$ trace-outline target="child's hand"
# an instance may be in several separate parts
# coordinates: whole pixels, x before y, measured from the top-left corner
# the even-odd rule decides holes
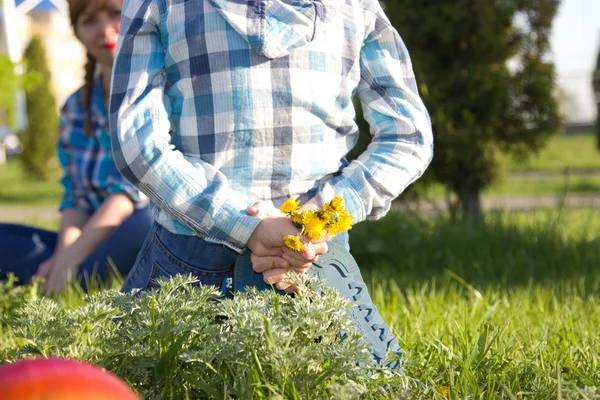
[[[305,268],[309,264],[316,261],[319,254],[324,254],[328,248],[325,242],[314,243],[307,240],[304,244],[304,248],[302,252],[298,252],[290,251],[284,244],[284,238],[288,235],[297,235],[300,231],[293,225],[288,217],[281,216],[279,217],[269,217],[263,218],[253,233],[248,242],[248,247],[255,256],[264,257],[275,257],[282,258],[293,268]],[[283,266],[280,260],[271,260],[272,267],[276,267]]]
[[[275,207],[270,203],[266,202],[258,201],[253,204],[253,205],[248,207],[246,211],[248,215],[256,217],[261,219],[266,217],[279,216],[285,216],[279,209]]]
[[[296,252],[289,249],[283,244],[283,239],[286,235],[299,233],[299,231],[284,214],[270,204],[259,202],[247,208],[248,215],[256,216],[263,219],[248,242],[248,246],[251,251],[251,262],[255,271],[263,274],[265,282],[273,285],[277,288],[289,292],[298,291],[295,286],[281,282],[285,277],[286,272],[291,268],[298,273],[305,273],[318,258],[318,255],[326,253],[328,249],[327,244],[323,241],[305,241],[304,252]]]
[[[299,229],[294,226],[290,219],[270,204],[262,202],[258,202],[247,208],[247,214],[253,216],[258,217],[263,219],[249,240],[248,246],[255,258],[268,256],[270,259],[259,262],[264,266],[260,272],[273,268],[283,268],[288,267],[297,268],[307,268],[318,259],[318,255],[327,253],[328,248],[325,237],[316,241],[304,238],[304,250],[301,252],[290,251],[284,244],[284,239],[286,235],[295,235],[299,233]],[[282,262],[281,258],[289,264],[287,266]]]

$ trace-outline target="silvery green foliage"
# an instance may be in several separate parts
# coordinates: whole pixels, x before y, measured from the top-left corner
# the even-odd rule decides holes
[[[11,342],[3,345],[0,354],[1,361],[12,361],[31,356],[56,356],[82,360],[102,366],[126,380],[143,398],[152,399],[242,398],[246,399],[269,398],[398,398],[408,382],[393,372],[377,370],[370,367],[372,360],[368,349],[352,326],[346,312],[350,304],[335,291],[323,288],[322,283],[307,277],[295,277],[296,282],[308,288],[295,296],[281,296],[269,291],[251,291],[237,295],[234,300],[224,299],[214,287],[195,286],[194,278],[178,276],[171,280],[161,281],[161,290],[142,293],[124,294],[117,291],[106,291],[87,297],[84,306],[66,308],[45,297],[28,301],[9,324]]]

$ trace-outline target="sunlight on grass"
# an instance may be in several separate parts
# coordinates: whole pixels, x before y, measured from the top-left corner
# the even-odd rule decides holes
[[[561,171],[569,167],[572,171],[583,170],[600,170],[600,153],[597,148],[595,136],[590,134],[582,134],[578,135],[563,135],[552,138],[544,149],[542,149],[538,155],[533,155],[527,162],[519,162],[508,157],[502,161],[508,171]]]
[[[42,181],[32,180],[25,175],[20,160],[10,160],[5,164],[0,166],[0,205],[4,206],[8,205],[15,206],[42,206],[51,205],[56,206],[60,201],[62,193],[62,188],[59,183],[59,176],[57,175],[50,180],[46,181]]]
[[[565,194],[587,194],[600,193],[600,173],[596,174],[582,175],[565,177],[559,174],[554,177],[541,177],[536,179],[532,179],[527,177],[520,177],[506,176],[502,178],[494,185],[483,191],[483,196],[499,197],[540,196],[559,196]],[[440,184],[431,184],[426,193],[426,197],[432,199],[440,199],[445,197],[445,188]]]
[[[405,349],[408,375],[425,384],[419,398],[449,398],[556,398],[559,391],[564,399],[597,399],[600,395],[600,342],[597,335],[600,324],[600,217],[599,211],[583,209],[561,213],[555,210],[490,214],[483,223],[468,223],[443,219],[425,220],[401,214],[392,214],[380,221],[359,224],[352,231],[351,248],[367,278],[373,298]]]

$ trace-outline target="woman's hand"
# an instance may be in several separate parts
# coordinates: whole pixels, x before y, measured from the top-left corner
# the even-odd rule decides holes
[[[68,249],[64,249],[64,251],[56,252],[48,259],[42,263],[41,263],[33,277],[41,278],[45,280],[41,290],[47,293],[53,293],[64,290],[69,282],[70,282],[77,272],[77,268],[80,263],[71,257],[70,258]]]
[[[35,278],[42,278],[46,280],[48,279],[48,277],[52,272],[56,263],[56,259],[57,253],[55,252],[52,256],[45,261],[40,264],[37,270],[33,276]]]
[[[68,251],[59,253],[54,259],[53,266],[47,275],[43,288],[44,292],[49,293],[54,293],[63,291],[76,275],[81,261],[69,256]]]

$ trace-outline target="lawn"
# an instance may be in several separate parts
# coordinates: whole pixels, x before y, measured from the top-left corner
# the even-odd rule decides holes
[[[560,172],[567,168],[575,172],[579,171],[594,170],[600,171],[600,153],[597,148],[595,135],[587,134],[573,134],[569,135],[562,135],[552,138],[544,149],[542,149],[538,155],[533,155],[527,162],[520,162],[509,157],[504,158],[503,162],[508,171],[553,171]]]
[[[597,336],[600,319],[600,222],[598,210],[580,210],[567,212],[543,211],[489,215],[483,224],[468,224],[446,220],[420,220],[399,215],[390,215],[382,222],[366,223],[355,228],[352,238],[353,252],[371,280],[375,300],[380,306],[386,320],[391,322],[407,351],[407,373],[425,383],[432,390],[449,389],[449,398],[593,398],[600,399],[600,341]]]
[[[483,223],[466,223],[443,218],[423,219],[407,214],[391,214],[379,221],[361,223],[351,230],[351,247],[368,283],[374,300],[398,337],[405,351],[407,380],[401,380],[409,389],[406,399],[600,399],[600,341],[597,336],[600,323],[600,220],[597,209],[489,214]],[[111,331],[109,307],[96,299],[88,311],[63,311],[70,304],[81,304],[80,298],[72,293],[68,301],[58,308],[45,303],[33,303],[25,314],[31,316],[3,329],[0,352],[14,355],[19,346],[58,355],[76,354],[105,365],[141,388],[143,379],[154,384],[165,379],[184,382],[173,391],[199,384],[206,396],[243,389],[248,398],[272,397],[278,394],[288,398],[325,398],[328,392],[344,399],[343,393],[359,393],[356,398],[382,398],[377,392],[359,394],[360,388],[372,390],[377,387],[397,388],[397,378],[389,377],[349,384],[344,377],[352,376],[352,368],[332,361],[330,373],[339,380],[315,379],[290,389],[289,383],[311,376],[317,366],[299,355],[315,351],[313,361],[323,355],[301,337],[289,338],[287,353],[272,348],[277,357],[271,358],[260,352],[280,336],[252,336],[255,351],[263,354],[245,367],[255,375],[236,377],[219,363],[212,364],[220,373],[209,378],[209,365],[200,366],[193,373],[201,382],[182,378],[177,370],[165,367],[164,357],[168,354],[182,364],[181,368],[190,368],[181,359],[200,358],[205,350],[228,357],[227,340],[215,341],[206,337],[209,349],[202,350],[188,336],[180,342],[181,332],[193,331],[196,338],[204,324],[183,317],[198,300],[176,305],[174,295],[155,299],[157,315],[137,316],[139,321],[154,321],[152,326],[116,333]],[[305,303],[266,303],[260,298],[259,312],[245,302],[228,305],[221,311],[236,314],[236,320],[260,330],[265,312],[275,328],[287,332],[279,323],[283,313],[294,313],[294,323],[317,327],[309,312],[312,306],[316,317],[325,311],[318,299]],[[143,354],[142,347],[128,349],[120,342],[131,335],[142,335],[140,329],[164,335],[160,346]],[[11,316],[20,302],[0,291],[0,301],[5,315]],[[177,306],[182,313],[164,317],[168,324],[161,327],[158,316]],[[18,326],[31,334],[25,342],[14,340]],[[330,389],[309,392],[316,381],[331,383]],[[48,332],[51,328],[64,325],[70,333]],[[95,323],[109,330],[105,333],[93,335]],[[235,352],[237,366],[246,365],[244,357]],[[160,389],[146,382],[147,393]],[[156,375],[156,366],[164,367],[164,375]],[[81,326],[84,331],[73,333],[71,326]],[[103,339],[110,343],[109,349],[103,349]],[[330,309],[331,321],[339,322]],[[145,309],[146,304],[126,310]],[[295,362],[292,369],[286,354]],[[160,399],[169,397],[157,392]]]
[[[19,160],[12,159],[5,164],[0,166],[0,206],[51,206],[56,207],[60,200],[62,193],[62,189],[59,183],[59,174],[47,181],[42,181],[32,180],[27,177]]]
[[[565,194],[571,195],[600,193],[600,171],[594,173],[590,173],[573,175],[574,174],[565,175],[558,172],[556,176],[548,176],[532,177],[520,175],[502,177],[497,183],[483,191],[483,196],[496,197],[542,196],[557,196]],[[432,184],[427,190],[426,195],[428,198],[435,199],[444,198],[445,194],[445,190],[443,186],[439,184]]]
[[[525,163],[506,157],[502,161],[508,174],[491,187],[484,191],[484,195],[505,197],[514,196],[560,195],[566,191],[571,194],[581,194],[600,193],[600,153],[597,149],[594,135],[563,135],[553,138],[545,149]],[[59,203],[62,194],[58,175],[47,181],[32,181],[25,176],[21,163],[17,160],[10,160],[6,165],[0,165],[0,206],[30,206],[34,207],[55,206]],[[432,185],[426,195],[431,198],[444,198],[444,188],[440,185]],[[527,176],[526,174],[537,172],[554,175]],[[568,181],[565,181],[565,171],[568,167]]]

